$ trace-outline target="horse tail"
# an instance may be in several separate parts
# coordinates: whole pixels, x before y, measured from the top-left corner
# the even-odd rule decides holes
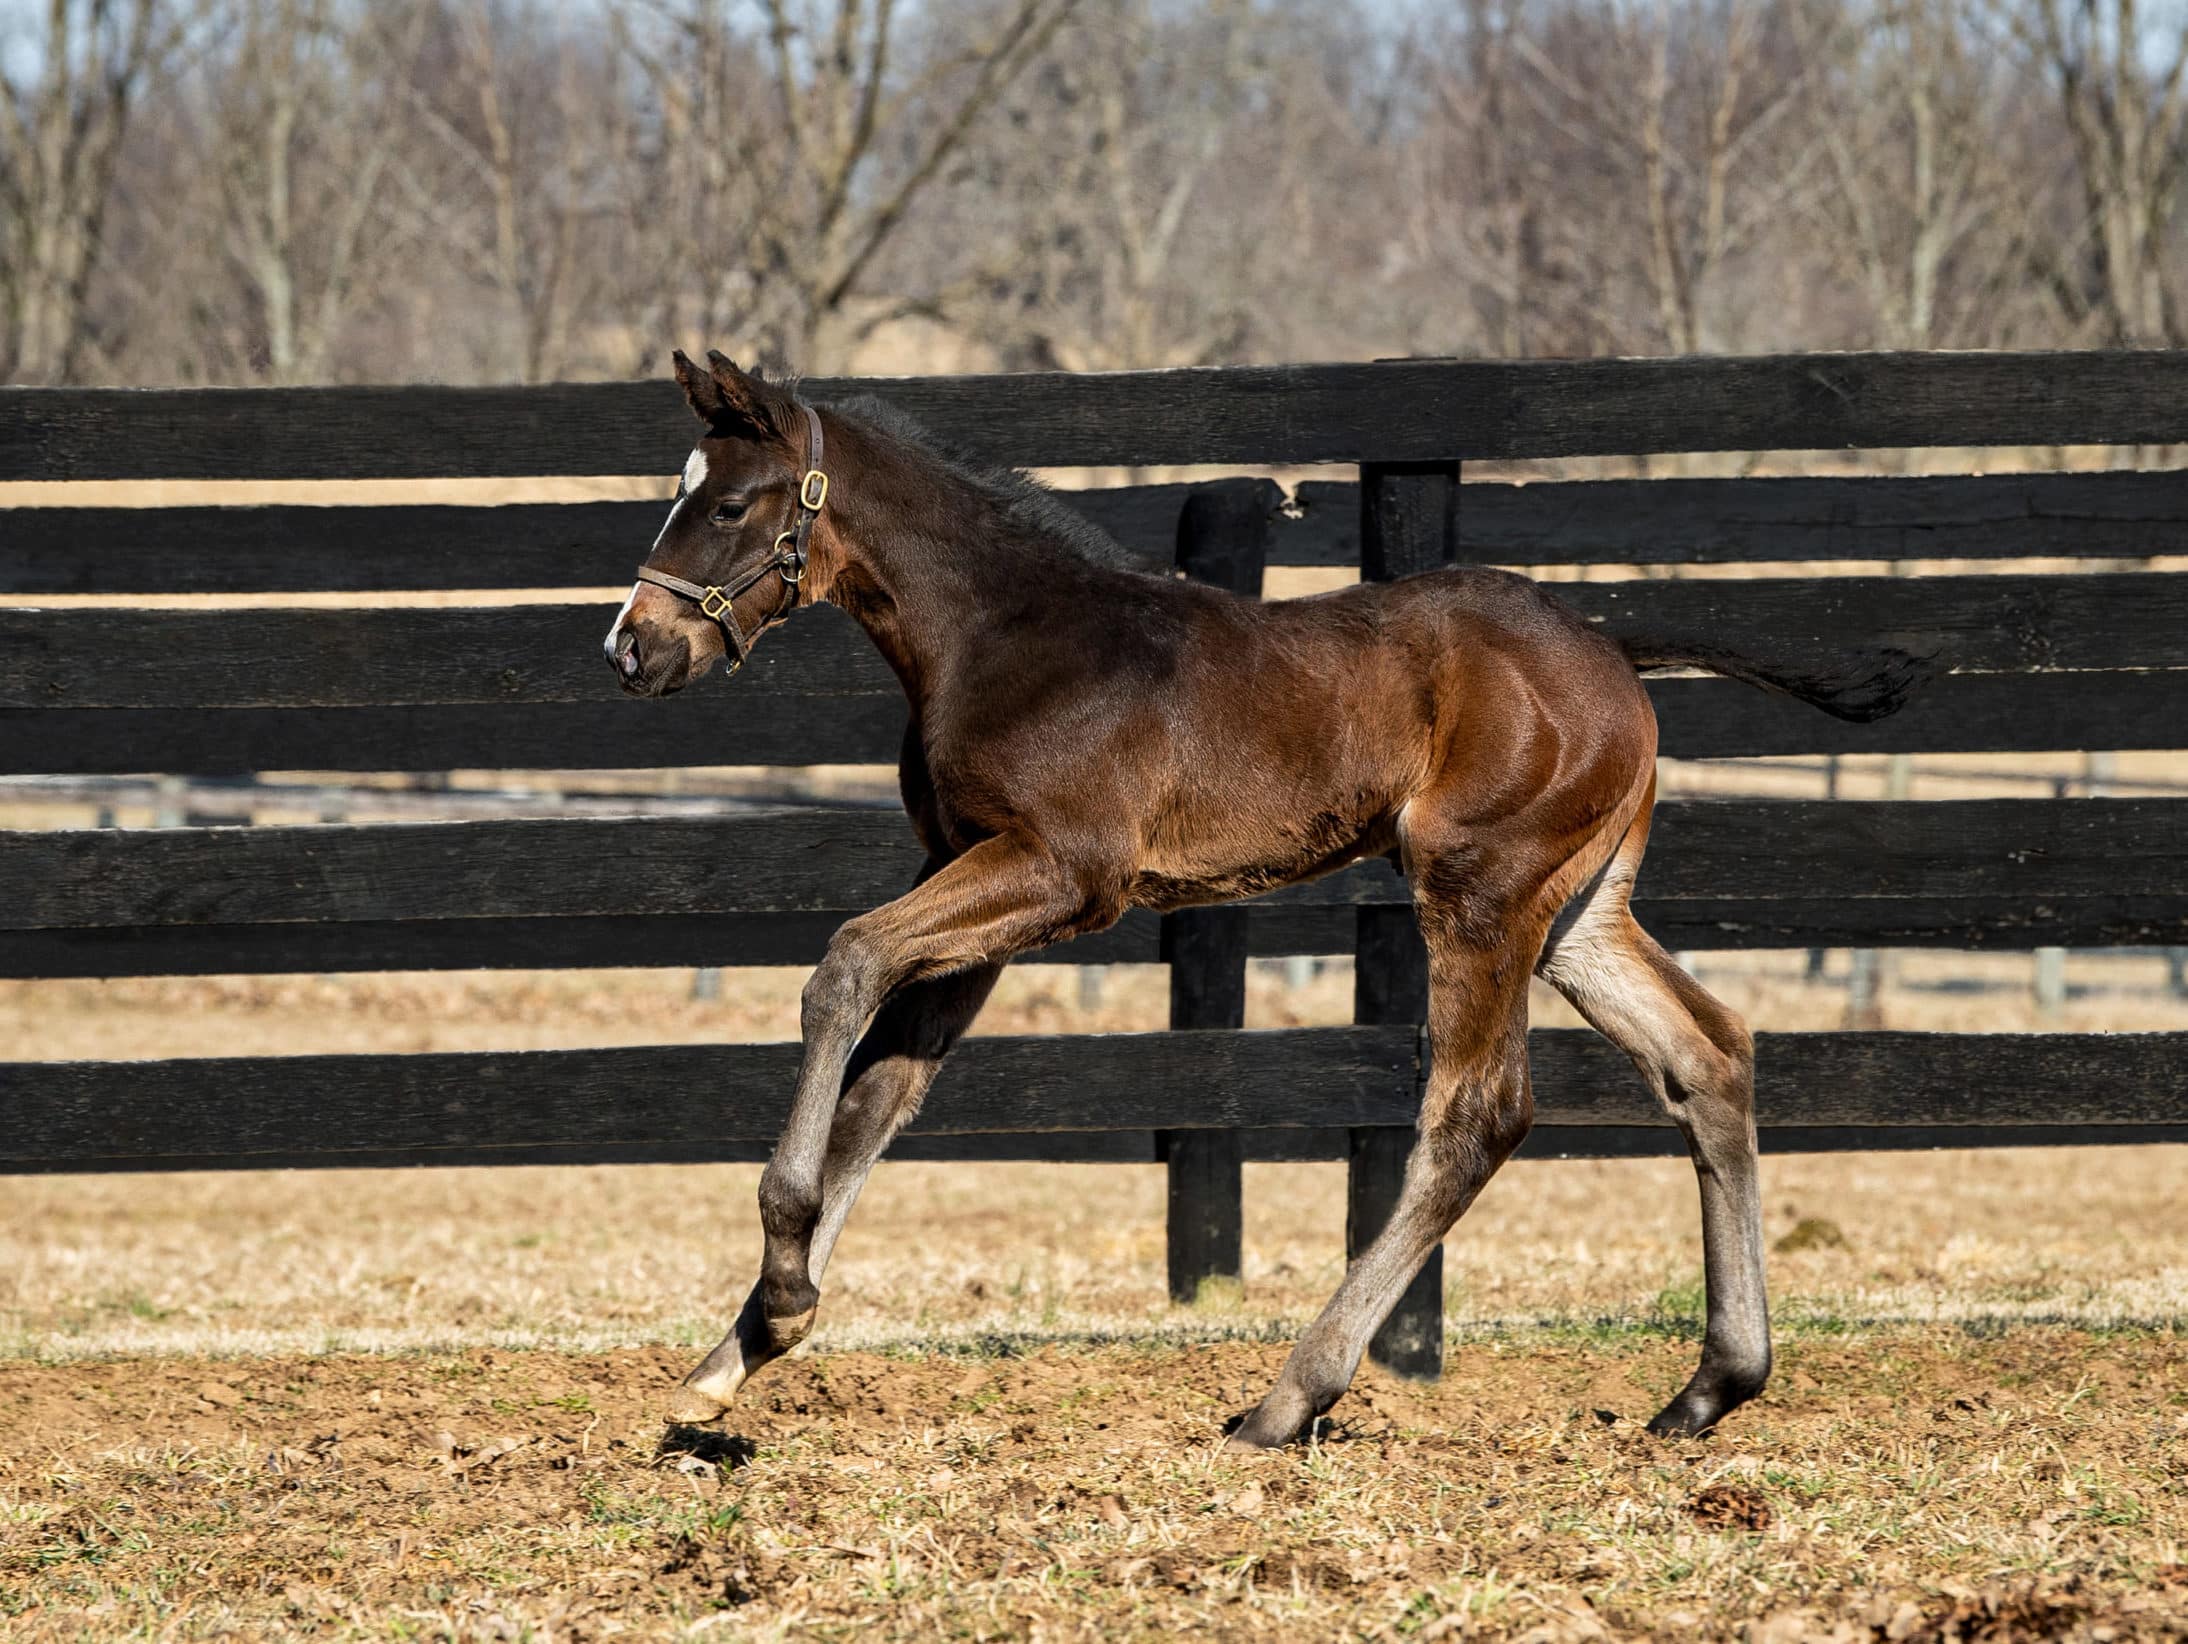
[[[1683,666],[1730,678],[1806,702],[1842,720],[1858,723],[1876,721],[1896,712],[1929,674],[1929,659],[1888,647],[1850,653],[1837,665],[1812,671],[1770,665],[1708,641],[1641,636],[1620,637],[1619,642],[1629,661],[1640,672]]]

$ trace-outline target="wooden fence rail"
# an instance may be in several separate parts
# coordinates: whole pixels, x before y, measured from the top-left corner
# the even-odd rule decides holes
[[[1801,666],[1884,645],[1926,657],[1932,677],[1902,715],[1857,727],[1719,679],[1653,680],[1664,754],[1683,757],[2173,749],[2188,741],[2188,578],[2154,569],[2188,553],[2188,482],[2165,470],[1952,476],[1460,483],[1460,461],[1666,452],[2179,442],[2188,354],[2093,353],[1564,362],[1413,361],[1374,365],[808,384],[815,396],[873,391],[992,460],[1054,466],[1357,463],[1359,479],[1092,487],[1068,499],[1145,563],[1253,592],[1266,565],[1355,565],[1372,578],[1455,564],[1659,566],[2060,558],[2099,562],[2079,575],[1800,576],[1559,584],[1557,592],[1607,631],[1698,635]],[[815,614],[774,637],[735,684],[646,705],[620,700],[597,654],[609,606],[594,592],[556,602],[458,607],[0,610],[0,775],[578,769],[893,762],[905,721],[894,681],[843,619]],[[720,817],[0,833],[0,976],[99,976],[437,968],[811,963],[839,921],[901,891],[918,853],[893,813],[805,807]],[[1173,1033],[970,1042],[947,1070],[901,1156],[1161,1160],[1170,1171],[1172,1293],[1237,1270],[1242,1160],[1346,1158],[1352,1249],[1387,1215],[1421,1087],[1423,981],[1404,883],[1378,862],[1236,908],[1128,919],[1044,958],[1170,964]],[[794,1048],[763,1045],[578,1052],[0,1064],[0,1171],[762,1158],[780,1119]],[[1931,802],[1689,801],[1662,805],[1636,911],[1675,949],[2188,946],[2188,802],[2174,798]],[[0,390],[0,480],[319,480],[669,474],[690,441],[674,388],[651,382],[524,389]],[[0,594],[22,597],[620,588],[658,525],[658,502],[0,509]],[[1903,1035],[1875,1031],[1761,1036],[1761,1128],[1766,1148],[2188,1140],[2188,1035]],[[1675,1146],[1619,1056],[1585,1034],[1534,1034],[1539,1154],[1626,1156]],[[1250,955],[1352,954],[1353,1026],[1241,1032]],[[1440,1278],[1428,1272],[1376,1340],[1380,1359],[1417,1375],[1441,1363]]]
[[[763,1157],[783,1121],[798,1050],[791,1044],[569,1051],[209,1058],[146,1062],[0,1063],[0,1093],[11,1119],[0,1135],[0,1169],[17,1171],[374,1164],[478,1164],[513,1158],[600,1162],[634,1158]],[[1343,1157],[1345,1129],[1410,1127],[1422,1072],[1418,1030],[1408,1023],[1330,1028],[970,1039],[952,1059],[912,1131],[939,1157],[960,1137],[977,1156],[1016,1136],[1016,1157],[1087,1157],[1073,1137],[1129,1134],[1143,1159],[1157,1130],[1246,1130],[1251,1154]],[[2015,1141],[2020,1125],[2097,1142],[2114,1129],[2137,1140],[2188,1138],[2179,1069],[2188,1058],[2188,1034],[1937,1034],[1873,1032],[1758,1034],[1758,1083],[1766,1095],[1765,1136],[1887,1143],[1900,1131],[1973,1142]],[[1538,1118],[1552,1151],[1583,1152],[1589,1129],[1645,1130],[1677,1145],[1621,1056],[1589,1032],[1539,1029],[1530,1039]],[[1290,1151],[1265,1141],[1288,1131],[1308,1144]]]
[[[240,769],[628,768],[647,765],[852,763],[893,760],[903,729],[902,701],[893,678],[846,618],[817,612],[762,647],[735,689],[636,705],[620,699],[596,656],[605,608],[598,602],[496,608],[178,611],[105,608],[0,612],[0,773],[82,774],[178,767],[211,774]],[[1901,716],[1859,727],[1719,679],[1655,680],[1665,753],[1688,757],[1951,748],[1966,752],[2070,746],[2171,747],[2180,737],[2176,672],[2188,664],[2188,577],[2111,574],[1560,584],[1558,594],[1608,631],[1703,635],[1793,663],[1827,666],[1851,648],[1887,643],[1930,659],[1935,678]]]
[[[1421,360],[1360,364],[857,380],[807,379],[803,390],[816,399],[874,392],[951,442],[998,462],[1031,466],[1426,462],[1688,452],[1980,446],[2165,445],[2182,440],[2181,406],[2188,403],[2188,352],[1858,353],[1756,357],[1545,361]],[[324,479],[673,474],[689,449],[689,416],[673,383],[662,381],[482,388],[429,387],[181,390],[15,389],[0,391],[0,481],[118,479]]]
[[[1523,566],[1591,564],[1725,564],[1764,561],[2150,557],[2188,554],[2188,497],[2173,473],[2117,471],[1970,476],[1467,483],[1462,551],[1471,562]],[[660,527],[660,501],[478,505],[250,505],[163,508],[43,507],[15,512],[0,569],[0,594],[335,592],[620,586],[629,561]],[[1268,503],[1266,564],[1278,566],[1352,566],[1360,563],[1359,485],[1311,479],[1286,497],[1272,484],[1259,493]],[[1152,568],[1170,563],[1178,519],[1193,485],[1169,484],[1063,491],[1060,497]]]

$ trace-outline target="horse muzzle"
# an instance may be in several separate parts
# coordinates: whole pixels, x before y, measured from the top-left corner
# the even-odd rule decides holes
[[[623,693],[643,699],[669,696],[684,688],[699,672],[687,637],[657,628],[642,636],[633,625],[624,625],[611,632],[602,649]]]

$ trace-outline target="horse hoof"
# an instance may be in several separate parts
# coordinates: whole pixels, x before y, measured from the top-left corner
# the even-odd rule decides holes
[[[667,1414],[670,1420],[682,1424],[701,1424],[714,1421],[728,1409],[727,1403],[687,1385],[678,1388],[670,1401]]]
[[[1277,1395],[1272,1392],[1271,1399],[1239,1418],[1229,1432],[1223,1448],[1226,1453],[1260,1452],[1280,1449],[1290,1444],[1309,1428],[1309,1418],[1289,1420],[1283,1411],[1270,1408]]]
[[[672,1420],[682,1423],[702,1423],[714,1420],[729,1407],[746,1377],[745,1368],[741,1360],[709,1371],[704,1365],[690,1375],[678,1388],[671,1401],[669,1413]]]
[[[1688,1438],[1699,1437],[1712,1431],[1718,1423],[1719,1415],[1689,1406],[1684,1400],[1675,1400],[1648,1423],[1647,1431],[1653,1436],[1661,1438]]]

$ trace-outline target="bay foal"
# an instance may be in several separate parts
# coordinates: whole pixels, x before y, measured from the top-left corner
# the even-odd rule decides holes
[[[759,1192],[765,1247],[760,1277],[727,1337],[685,1381],[674,1414],[689,1421],[717,1416],[746,1377],[808,1335],[825,1266],[863,1182],[1012,957],[1113,923],[1125,910],[1224,902],[1388,853],[1409,878],[1430,961],[1430,1072],[1399,1205],[1232,1439],[1250,1447],[1286,1443],[1343,1395],[1374,1331],[1420,1266],[1530,1127],[1526,987],[1539,972],[1630,1057],[1684,1134],[1700,1178],[1708,1315],[1699,1369],[1651,1425],[1664,1434],[1702,1431],[1761,1388],[1770,1369],[1748,1030],[1638,927],[1628,908],[1653,809],[1656,727],[1637,667],[1691,664],[1787,692],[1852,719],[1893,709],[1912,675],[1898,656],[1841,680],[1795,676],[1703,644],[1606,638],[1523,577],[1462,568],[1271,604],[1130,568],[1117,548],[1024,478],[951,457],[876,403],[815,407],[716,354],[707,370],[676,354],[675,372],[704,428],[650,559],[604,642],[608,660],[631,695],[677,691],[806,604],[831,600],[860,623],[901,680],[911,712],[899,770],[903,800],[929,860],[914,889],[841,927],[803,993],[804,1056],[792,1110]]]

